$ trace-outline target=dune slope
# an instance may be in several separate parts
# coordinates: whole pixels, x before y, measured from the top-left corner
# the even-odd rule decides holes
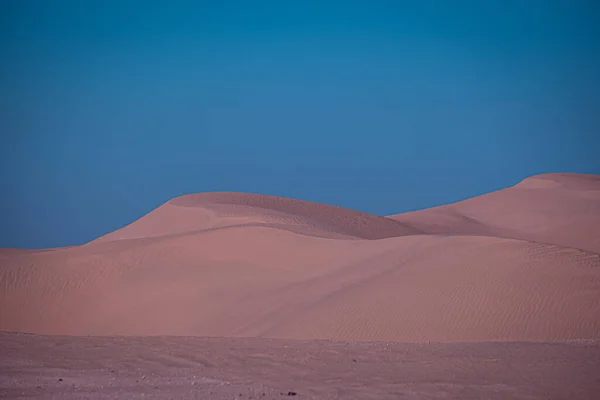
[[[414,212],[395,215],[388,217],[430,234],[471,234],[514,238],[573,247],[600,253],[600,176],[595,175],[557,173],[533,176],[512,187],[452,204]]]
[[[70,254],[42,253],[21,257],[0,270],[1,282],[0,308],[3,330],[67,335],[165,335],[246,336],[305,339],[429,341],[524,340],[550,340],[600,337],[600,258],[595,254],[573,249],[496,238],[412,236],[373,241],[361,241],[317,238],[266,227],[236,227],[228,229],[155,240],[132,240],[120,249],[87,248]]]
[[[421,233],[408,225],[383,217],[335,206],[287,198],[266,195],[223,192],[225,193],[206,193],[186,195],[173,199],[142,218],[123,228],[96,240],[102,241],[188,233],[202,230],[244,225],[269,226],[311,235],[338,238],[376,239]]]

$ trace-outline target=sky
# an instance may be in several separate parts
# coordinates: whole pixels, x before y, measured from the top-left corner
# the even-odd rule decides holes
[[[446,204],[516,184],[527,176],[548,172],[600,173],[600,7],[593,0],[313,1],[154,1],[4,0],[0,8],[0,247],[41,248],[82,244],[136,220],[173,197],[194,192],[231,191],[261,193],[334,204],[381,215],[386,215]]]

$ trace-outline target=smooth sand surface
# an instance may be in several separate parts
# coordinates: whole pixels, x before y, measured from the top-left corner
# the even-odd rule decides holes
[[[555,173],[534,176],[525,180],[510,188],[494,192],[453,204],[415,212],[389,216],[394,220],[407,224],[426,233],[439,234],[470,234],[513,238],[572,247],[600,253],[600,175]]]
[[[315,236],[335,238],[376,239],[421,233],[412,227],[387,218],[330,205],[273,196],[241,193],[203,193],[181,196],[168,202],[142,218],[123,228],[97,239],[97,242],[124,239],[152,237],[162,237],[168,235],[191,233],[228,227],[245,226],[266,226]]]
[[[290,346],[306,346],[307,351],[339,351],[340,341],[349,342],[356,349],[378,349],[372,341],[416,343],[405,348],[435,357],[428,346],[453,351],[452,343],[463,342],[476,359],[480,351],[518,346],[523,357],[538,355],[540,342],[600,339],[600,176],[551,173],[526,179],[513,187],[446,206],[388,217],[377,216],[333,206],[259,194],[207,193],[177,197],[137,221],[85,245],[47,250],[0,249],[0,330],[45,335],[99,336],[133,336],[123,342],[127,348],[142,343],[136,337],[162,335],[216,337],[199,343],[207,349],[209,343],[221,348],[238,336],[258,352],[268,351],[268,339],[285,339]],[[67,339],[6,335],[1,338],[0,346],[16,345],[14,353],[26,360],[37,355],[23,353],[30,343],[64,344],[65,358],[74,356]],[[554,364],[575,349],[564,343],[548,355]],[[489,385],[476,390],[490,390],[490,398],[504,398],[524,392],[497,392]],[[94,347],[96,342],[73,338],[73,346]],[[319,365],[324,369],[337,358],[324,356]],[[335,384],[351,384],[349,372]],[[460,384],[447,390],[454,395],[462,393]],[[217,355],[229,366],[228,352]],[[589,354],[597,362],[598,352],[595,346]],[[497,371],[511,369],[508,360]],[[377,356],[369,355],[371,364],[377,364]],[[528,344],[489,344],[523,341]],[[100,346],[110,339],[97,339]],[[135,359],[132,365],[148,361]],[[576,361],[585,364],[583,355]],[[338,341],[312,343],[316,340]]]

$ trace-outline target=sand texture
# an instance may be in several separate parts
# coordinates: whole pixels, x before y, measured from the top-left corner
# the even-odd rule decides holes
[[[298,341],[266,339],[197,338],[183,337],[49,337],[0,333],[0,397],[15,399],[180,399],[400,399],[559,399],[596,400],[600,391],[600,341],[587,341],[542,343],[538,342],[413,344],[409,343]]]
[[[130,367],[155,375],[156,398],[185,398],[191,376],[204,385],[196,398],[225,398],[239,390],[248,398],[261,395],[278,396],[288,387],[306,398],[398,398],[413,392],[423,398],[480,398],[486,392],[489,398],[591,398],[591,390],[600,388],[598,368],[600,325],[600,176],[575,174],[547,174],[528,178],[513,187],[432,209],[384,217],[328,205],[265,195],[236,193],[201,193],[174,198],[133,223],[81,246],[39,250],[0,249],[0,331],[0,346],[13,352],[2,357],[0,393],[67,396],[111,396],[112,392],[93,389],[88,383],[121,382],[122,392],[115,391],[115,398],[135,398],[145,392],[135,373],[111,378],[108,369],[123,371]],[[36,345],[55,351],[72,361],[45,361],[46,353],[32,350]],[[62,371],[83,393],[54,381],[54,374]],[[36,385],[27,375],[43,364],[44,385]],[[343,385],[359,381],[373,390],[361,392],[357,383],[346,393]],[[529,360],[540,368],[538,372],[525,368]],[[427,379],[419,376],[428,370],[433,372]],[[108,349],[100,355],[95,349],[99,346]],[[223,365],[217,368],[211,354]],[[119,354],[118,346],[131,353]],[[179,336],[161,339],[148,336]],[[574,345],[582,340],[590,346]]]

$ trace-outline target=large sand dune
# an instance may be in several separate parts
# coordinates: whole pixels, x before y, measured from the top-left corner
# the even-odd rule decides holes
[[[86,245],[48,251],[5,250],[0,253],[0,330],[67,335],[173,335],[259,337],[298,339],[379,340],[419,342],[557,340],[600,338],[600,178],[595,176],[555,174],[533,177],[507,189],[448,206],[386,218],[327,205],[270,196],[230,193],[210,193],[178,197],[131,224]]]

